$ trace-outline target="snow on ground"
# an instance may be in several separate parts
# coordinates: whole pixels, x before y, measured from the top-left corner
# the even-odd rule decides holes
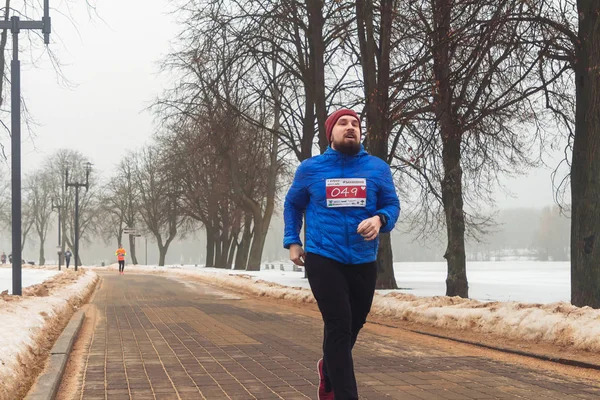
[[[26,287],[40,283],[59,273],[57,269],[53,270],[47,269],[36,269],[22,268],[22,287]],[[0,293],[8,289],[8,294],[12,294],[12,269],[8,268],[0,268]]]
[[[392,291],[379,291],[375,297],[371,313],[386,317],[420,323],[442,328],[496,334],[507,338],[549,343],[589,351],[600,352],[600,311],[588,307],[578,308],[565,301],[557,301],[546,304],[539,302],[493,301],[493,291],[500,291],[502,299],[509,299],[515,294],[511,291],[515,285],[519,288],[516,292],[527,290],[531,299],[538,293],[543,298],[548,291],[569,284],[567,278],[563,279],[564,267],[558,263],[543,264],[534,262],[520,263],[511,262],[504,266],[498,263],[486,273],[483,264],[473,269],[475,278],[471,286],[477,286],[478,280],[485,289],[485,301],[442,296],[416,296],[404,290]],[[258,296],[301,302],[315,302],[303,273],[291,271],[291,265],[277,262],[269,264],[269,269],[254,272],[228,270],[190,266],[126,266],[125,272],[141,272],[156,273],[179,278],[194,278],[204,282]],[[438,274],[437,280],[428,281],[432,276],[426,276],[425,283],[438,286],[445,281],[445,274],[440,275],[437,266],[417,265],[421,272],[433,269],[433,274]],[[404,284],[403,275],[411,275],[406,271],[396,276],[399,282]],[[116,271],[116,264],[98,270]],[[423,293],[427,290],[422,287],[416,292]],[[491,289],[495,284],[499,289]],[[555,293],[547,298],[555,298]],[[430,291],[439,289],[429,287]]]
[[[14,394],[19,384],[28,373],[25,369],[31,369],[28,361],[39,355],[38,346],[40,341],[49,334],[44,331],[55,322],[57,316],[66,310],[69,305],[79,301],[87,295],[98,277],[93,271],[86,271],[76,275],[71,271],[67,274],[60,274],[56,267],[38,268],[33,269],[23,268],[23,283],[43,283],[33,288],[23,287],[23,296],[0,296],[0,399],[14,398]],[[11,269],[1,268],[0,288],[12,288],[12,273],[7,280],[5,272]],[[48,280],[48,276],[55,276],[55,279]]]
[[[467,276],[469,284],[469,298],[485,301],[516,301],[530,303],[551,303],[561,301],[570,301],[570,262],[509,261],[511,262],[467,262]],[[423,296],[444,295],[446,288],[445,281],[447,273],[447,265],[443,262],[421,262],[415,263],[403,262],[394,264],[395,276],[399,286],[406,289],[400,292]]]

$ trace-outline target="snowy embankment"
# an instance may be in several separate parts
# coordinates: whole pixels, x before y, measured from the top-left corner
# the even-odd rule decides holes
[[[537,342],[542,342],[585,351],[600,352],[600,311],[588,307],[578,308],[566,302],[560,302],[548,304],[533,304],[514,302],[484,302],[447,296],[421,297],[394,291],[383,294],[376,293],[371,313],[383,317],[429,325],[439,328],[498,335],[504,338]],[[251,295],[304,303],[315,301],[309,288],[297,286],[288,286],[263,280],[261,275],[273,271],[262,271],[254,273],[217,269],[140,266],[126,266],[126,273],[133,271],[162,274],[169,276],[190,278],[213,285],[231,289]],[[299,280],[288,279],[291,285]],[[117,270],[113,264],[109,269]],[[299,276],[303,273],[295,272]],[[305,280],[303,286],[308,285]]]
[[[63,324],[91,293],[97,281],[97,275],[92,271],[81,270],[77,273],[71,270],[63,271],[46,280],[46,275],[42,273],[44,268],[37,267],[43,282],[35,285],[23,288],[23,297],[0,294],[0,399],[15,399],[22,396],[43,366],[41,362],[47,355],[52,343],[59,335]],[[48,271],[57,268],[48,266]]]

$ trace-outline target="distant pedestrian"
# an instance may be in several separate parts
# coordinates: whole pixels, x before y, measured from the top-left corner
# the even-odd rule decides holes
[[[6,252],[2,252],[2,255],[1,253],[0,258],[1,264],[6,264],[6,261],[7,257],[5,253]]]
[[[66,268],[69,268],[70,262],[70,258],[71,260],[72,254],[71,252],[68,248],[67,251],[64,253],[65,259]]]
[[[8,256],[9,260],[9,263],[12,264],[13,256],[12,258],[12,254],[11,252]]]
[[[119,244],[119,248],[117,249],[116,254],[119,266],[119,272],[121,275],[124,274],[124,270],[125,262],[126,251],[124,249],[121,244]]]

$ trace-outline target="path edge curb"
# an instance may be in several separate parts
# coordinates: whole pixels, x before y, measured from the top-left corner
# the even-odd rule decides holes
[[[56,395],[62,379],[70,352],[82,326],[85,318],[86,305],[73,314],[69,322],[59,337],[49,353],[48,366],[43,374],[38,377],[34,386],[24,399],[27,400],[53,400]]]

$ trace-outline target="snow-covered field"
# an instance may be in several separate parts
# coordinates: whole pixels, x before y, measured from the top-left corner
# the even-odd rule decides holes
[[[64,274],[53,267],[45,269],[39,267],[34,269],[23,268],[23,296],[0,295],[0,399],[14,399],[17,392],[35,374],[38,357],[43,356],[41,349],[51,336],[50,331],[57,331],[57,317],[81,302],[93,287],[98,276],[92,271],[76,273],[71,270]],[[0,288],[12,290],[12,274],[10,268],[1,268],[0,273]],[[29,285],[40,284],[34,287]]]
[[[22,268],[22,287],[26,287],[40,283],[49,278],[59,273],[57,268],[52,270],[46,269],[36,269]],[[7,290],[9,294],[12,294],[12,268],[0,268],[0,292]]]
[[[570,302],[570,262],[509,261],[509,262],[500,261],[496,262],[467,262],[467,276],[469,284],[469,298],[485,301],[516,301],[530,303],[551,303],[561,301]],[[410,289],[400,291],[420,296],[445,296],[447,268],[446,264],[441,262],[424,262],[422,263],[394,263],[395,276],[399,287]]]
[[[568,301],[569,284],[567,263],[509,262],[492,262],[488,263],[469,263],[468,270],[472,295],[479,296],[483,301],[444,296],[445,288],[444,284],[445,274],[436,263],[395,264],[399,286],[411,289],[379,291],[374,300],[372,313],[384,317],[421,323],[445,329],[464,330],[486,334],[491,333],[507,338],[547,343],[600,353],[600,310],[574,307]],[[300,302],[315,302],[303,272],[294,272],[290,263],[276,262],[263,265],[263,270],[254,272],[204,268],[200,266],[127,266],[124,272],[143,272],[163,274],[174,278],[196,280],[258,296]],[[117,272],[115,264],[101,269]]]

